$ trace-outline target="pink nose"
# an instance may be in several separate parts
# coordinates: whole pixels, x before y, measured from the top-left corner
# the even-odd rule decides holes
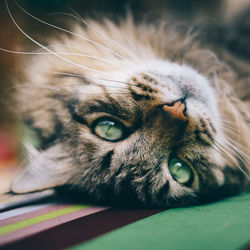
[[[185,122],[187,119],[188,118],[184,115],[185,105],[185,104],[180,101],[175,102],[172,106],[167,105],[163,105],[162,109],[169,114],[175,118],[181,120]]]

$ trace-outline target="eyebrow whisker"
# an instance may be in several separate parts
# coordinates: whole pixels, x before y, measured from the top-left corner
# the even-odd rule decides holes
[[[133,86],[138,86],[135,84],[131,84],[131,83],[118,80],[114,79],[106,78],[94,77],[92,76],[87,78],[93,79],[105,81],[115,82],[128,85]],[[53,71],[49,71],[47,72],[59,75],[63,75],[71,77],[74,77],[85,78],[85,76],[81,74],[70,73],[62,72]]]
[[[132,65],[132,63],[122,56],[113,50],[92,40],[85,37],[79,35],[75,33],[65,29],[49,23],[38,18],[34,16],[30,13],[24,9],[17,3],[15,2],[18,7],[26,14],[37,21],[47,25],[53,28],[60,30],[64,32],[72,35],[81,39],[89,42],[95,45],[96,46],[101,48],[115,55],[120,58],[127,63],[131,65]]]

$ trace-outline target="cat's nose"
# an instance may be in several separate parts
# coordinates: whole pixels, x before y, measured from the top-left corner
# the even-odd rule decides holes
[[[184,113],[186,106],[185,108],[185,104],[180,101],[178,101],[171,105],[168,105],[166,104],[162,106],[163,111],[167,112],[169,114],[175,118],[180,120],[184,122],[187,121],[187,118],[185,114]]]

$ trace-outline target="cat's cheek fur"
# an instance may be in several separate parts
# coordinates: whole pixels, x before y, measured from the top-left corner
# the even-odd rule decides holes
[[[68,182],[70,178],[73,173],[71,163],[71,161],[62,148],[60,144],[51,147],[44,151],[40,152],[31,145],[26,145],[26,147],[28,158],[28,163],[23,171],[14,180],[11,187],[11,190],[16,193],[25,193],[37,191],[52,188],[63,185]]]
[[[222,170],[214,168],[215,169],[211,169],[211,170],[213,173],[219,186],[222,186],[224,184],[225,180],[225,178],[223,174]]]

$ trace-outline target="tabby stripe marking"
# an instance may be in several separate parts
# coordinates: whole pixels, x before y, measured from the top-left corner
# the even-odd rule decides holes
[[[103,169],[109,168],[112,160],[112,156],[114,153],[114,151],[112,150],[108,152],[103,158],[102,164],[101,165]]]
[[[195,136],[197,141],[205,145],[210,146],[211,146],[211,142],[214,142],[213,141],[213,137],[206,131],[200,131],[197,127],[196,130],[194,132]],[[211,141],[205,140],[203,137],[202,139],[202,134],[207,136],[209,140],[210,139],[212,141],[210,142]]]

